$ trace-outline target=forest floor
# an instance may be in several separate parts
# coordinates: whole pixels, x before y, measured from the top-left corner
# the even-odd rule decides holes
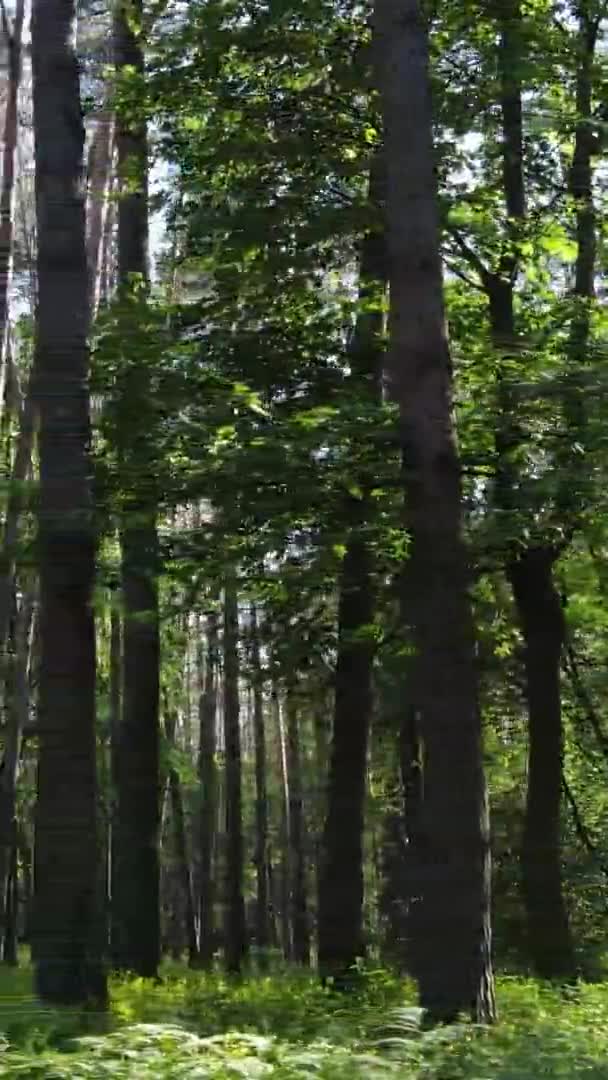
[[[157,985],[137,980],[111,982],[111,1010],[106,1019],[40,1008],[31,993],[31,972],[26,968],[0,971],[0,1077],[43,1080],[233,1080],[385,1080],[535,1080],[542,1077],[594,1080],[608,1080],[608,985],[585,985],[564,995],[527,980],[502,977],[498,983],[500,1022],[490,1031],[465,1024],[420,1033],[412,988],[381,971],[364,976],[361,991],[342,997],[322,989],[314,978],[289,971],[231,981],[220,975],[201,975],[173,965],[163,968],[164,981]]]

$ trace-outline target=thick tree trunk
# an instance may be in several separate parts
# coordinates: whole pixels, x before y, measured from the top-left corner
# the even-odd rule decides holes
[[[511,563],[508,571],[526,644],[525,663],[528,701],[529,733],[527,801],[522,852],[522,882],[528,922],[528,948],[535,973],[542,978],[557,979],[575,977],[576,967],[562,887],[561,860],[561,794],[563,750],[560,685],[561,658],[565,630],[564,617],[559,596],[553,582],[554,552],[543,547],[526,549],[518,560]]]
[[[247,954],[247,941],[243,885],[243,869],[242,796],[238,642],[239,634],[237,589],[234,580],[230,579],[225,584],[224,609],[224,724],[226,775],[226,817],[225,822],[226,844],[225,944],[225,961],[228,972],[236,974],[240,973]]]
[[[460,468],[452,415],[451,365],[444,314],[426,24],[417,0],[375,0],[375,50],[384,121],[387,180],[387,237],[390,273],[390,297],[388,374],[392,396],[399,406],[404,465],[405,525],[410,537],[407,592],[412,639],[415,652],[413,680],[425,758],[425,791],[421,809],[417,860],[421,888],[420,915],[417,919],[417,974],[421,1004],[431,1021],[454,1020],[462,1010],[481,1020],[491,1020],[495,1011],[490,946],[490,857],[488,807],[484,775],[467,558],[463,537]]]
[[[287,694],[287,749],[289,784],[289,797],[290,845],[289,849],[290,865],[290,896],[291,922],[293,938],[293,958],[296,963],[306,965],[310,964],[310,931],[309,927],[306,870],[306,859],[304,847],[304,825],[298,705],[294,689],[291,685]]]
[[[113,958],[116,966],[149,977],[156,976],[159,959],[159,680],[160,647],[157,581],[159,569],[156,484],[147,424],[149,397],[148,372],[126,349],[126,368],[121,377],[122,404],[125,411],[125,429],[119,433],[121,482],[125,505],[121,522],[122,591],[124,610],[123,643],[123,692],[118,781],[118,809],[115,836],[114,928]],[[147,132],[144,120],[128,120],[119,114],[116,125],[119,170],[124,187],[118,205],[119,286],[125,311],[125,341],[130,336],[138,311],[137,287],[147,286],[148,274]],[[114,52],[117,71],[131,68],[143,75],[144,69],[141,33],[142,1],[119,2],[114,15]]]
[[[256,608],[252,605],[251,616],[251,630],[253,638],[252,657],[253,669],[255,780],[255,821],[256,829],[255,856],[257,891],[256,898],[256,942],[260,964],[265,965],[265,953],[269,945],[269,913],[268,834],[268,805],[266,747],[266,738],[258,620]]]
[[[213,612],[208,616],[207,629],[207,658],[203,665],[202,645],[200,641],[199,668],[200,687],[199,706],[199,775],[201,790],[199,853],[198,909],[199,917],[199,962],[203,968],[210,969],[213,963],[215,926],[214,919],[215,886],[214,879],[214,857],[216,846],[218,794],[218,783],[216,759],[217,686],[218,672],[218,638],[217,615]]]
[[[35,983],[37,996],[52,1004],[106,1003],[106,983],[102,963],[102,920],[99,874],[95,721],[96,656],[92,599],[95,565],[95,540],[92,509],[88,383],[89,357],[87,338],[89,324],[82,169],[84,135],[81,118],[77,60],[73,46],[74,3],[67,0],[33,0],[32,43],[38,237],[36,343],[37,397],[40,415],[40,484],[39,507],[40,626],[39,749],[35,858]]]

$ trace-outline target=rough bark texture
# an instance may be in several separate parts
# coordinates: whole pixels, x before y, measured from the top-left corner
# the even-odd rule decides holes
[[[225,957],[227,970],[232,973],[239,973],[247,954],[247,941],[243,885],[242,781],[241,774],[241,741],[240,728],[238,638],[239,634],[237,590],[234,580],[228,580],[225,587],[224,608],[224,725],[226,776],[226,815],[225,819],[226,849],[225,940]]]
[[[524,636],[529,738],[527,800],[522,851],[522,880],[528,925],[528,949],[534,971],[540,978],[559,979],[575,977],[576,967],[563,893],[561,865],[561,793],[563,754],[560,681],[560,664],[565,632],[564,617],[559,596],[553,582],[554,554],[542,547],[537,549],[529,548],[509,566],[508,572]]]
[[[477,692],[467,558],[462,532],[460,467],[452,417],[451,367],[444,312],[430,94],[427,29],[417,0],[376,0],[375,51],[384,122],[387,177],[387,232],[390,290],[388,375],[391,393],[399,408],[404,463],[405,523],[410,539],[408,581],[409,620],[415,653],[414,688],[425,757],[425,785],[416,858],[420,873],[420,914],[417,920],[417,976],[421,1003],[431,1021],[453,1020],[462,1010],[483,1021],[495,1015],[490,942],[490,860],[488,808],[482,761],[481,726]]]
[[[158,573],[157,498],[149,428],[146,423],[149,401],[148,373],[144,364],[137,364],[127,348],[121,389],[125,430],[118,435],[124,509],[120,527],[124,616],[123,639],[123,695],[118,764],[118,808],[115,835],[114,927],[113,958],[116,966],[149,977],[156,976],[160,945],[159,898],[159,675],[160,651],[157,582]],[[137,313],[136,283],[144,287],[148,279],[147,133],[144,121],[117,116],[116,135],[120,176],[131,180],[120,196],[118,207],[118,283],[125,314],[125,335],[134,331],[130,316]],[[114,20],[114,54],[117,71],[130,67],[141,74],[145,71],[141,40],[142,0],[117,4]]]
[[[84,133],[81,119],[77,60],[73,47],[74,4],[66,0],[34,0],[32,22],[37,221],[38,227],[36,346],[37,397],[40,415],[40,488],[38,517],[40,584],[40,649],[38,798],[36,812],[35,874],[35,983],[37,995],[51,1004],[105,1002],[106,986],[102,962],[102,921],[98,869],[96,749],[95,740],[95,636],[92,605],[95,553],[91,492],[90,431],[88,399],[88,307],[82,167]]]

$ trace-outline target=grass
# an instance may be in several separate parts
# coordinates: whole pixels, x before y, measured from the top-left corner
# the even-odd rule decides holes
[[[368,972],[358,993],[341,997],[323,989],[310,975],[289,971],[239,980],[193,973],[171,964],[163,970],[164,981],[157,985],[141,980],[112,980],[110,1013],[105,1020],[65,1010],[43,1009],[32,996],[30,970],[0,971],[0,1077],[53,1080],[239,1080],[390,1080],[534,1080],[547,1077],[575,1080],[608,1080],[608,985],[585,985],[562,995],[531,980],[501,978],[498,985],[500,1023],[488,1031],[464,1023],[431,1032],[420,1032],[413,990],[385,972]]]

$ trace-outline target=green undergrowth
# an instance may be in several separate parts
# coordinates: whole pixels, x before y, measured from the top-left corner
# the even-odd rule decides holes
[[[608,985],[586,985],[564,994],[523,979],[499,979],[500,1023],[488,1030],[465,1023],[431,1031],[421,1031],[412,989],[384,972],[367,973],[356,992],[341,996],[322,988],[314,978],[290,971],[231,980],[218,974],[204,975],[169,966],[158,985],[141,980],[111,980],[111,1010],[105,1019],[64,1010],[41,1009],[32,996],[30,970],[0,971],[0,1077],[54,1080],[153,1080],[239,1080],[381,1080],[534,1080],[543,1076],[576,1080],[608,1080]]]

